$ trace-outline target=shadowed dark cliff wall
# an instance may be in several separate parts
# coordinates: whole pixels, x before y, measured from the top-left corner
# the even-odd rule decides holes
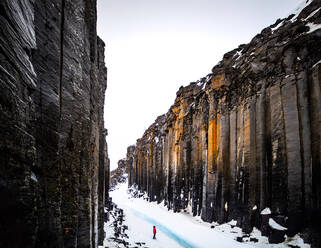
[[[321,59],[321,18],[321,1],[313,1],[297,16],[292,15],[285,19],[278,21],[253,38],[251,42],[225,54],[222,61],[212,69],[212,73],[199,81],[179,89],[175,103],[165,115],[159,117],[136,143],[136,148],[128,148],[127,159],[130,185],[137,184],[140,190],[147,192],[150,200],[160,202],[164,200],[168,208],[177,212],[190,206],[194,215],[201,215],[203,220],[222,223],[234,219],[247,233],[255,226],[261,229],[264,235],[269,235],[272,242],[278,242],[272,237],[273,231],[267,223],[270,217],[287,229],[286,233],[291,236],[300,231],[310,234],[304,237],[316,247],[320,246],[321,200],[320,149],[321,113],[320,109]]]
[[[40,0],[3,0],[0,4],[0,23],[1,27],[0,44],[0,128],[1,132],[0,147],[0,158],[1,162],[0,173],[0,247],[97,247],[104,237],[103,224],[104,204],[108,194],[108,186],[109,168],[103,116],[107,71],[104,62],[104,43],[96,35],[96,0],[77,1],[63,0],[44,1]]]

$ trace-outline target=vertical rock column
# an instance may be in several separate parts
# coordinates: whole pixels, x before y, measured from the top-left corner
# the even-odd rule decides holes
[[[36,40],[34,26],[34,14],[33,1],[25,0],[17,1],[5,0],[0,2],[0,115],[0,197],[1,201],[0,208],[0,247],[34,247],[36,241],[38,221],[37,216],[37,205],[39,179],[36,175],[36,154],[35,137],[33,132],[35,120],[35,105],[31,97],[36,88],[36,74],[33,66],[31,62],[31,57],[36,47]]]

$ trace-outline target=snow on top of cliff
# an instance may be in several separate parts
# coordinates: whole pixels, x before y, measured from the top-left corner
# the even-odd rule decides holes
[[[282,20],[278,25],[273,28],[271,28],[272,33],[279,28],[284,24],[284,20]]]
[[[288,16],[293,15],[294,15],[290,20],[292,23],[297,20],[298,17],[303,10],[304,9],[308,6],[314,1],[312,0],[303,0],[294,10],[290,12]],[[271,29],[272,33],[278,29],[285,24],[285,19],[284,19],[276,26],[272,28]],[[308,17],[304,19],[306,21],[315,15],[321,8],[319,8],[317,9],[311,13]]]
[[[313,0],[305,0],[300,3],[302,4],[298,4],[300,5],[291,13],[290,12],[290,16],[291,14],[295,14],[294,15],[291,19],[290,21],[292,22],[296,21],[297,18],[304,8],[305,8],[312,3]]]
[[[235,61],[239,60],[242,56],[243,54],[242,55],[243,50],[243,48],[241,51],[237,51],[234,55],[233,58],[236,57]]]
[[[288,229],[282,226],[276,222],[271,218],[269,220],[269,226],[274,229],[277,230],[284,231]]]
[[[212,75],[211,73],[209,74],[205,77],[205,81],[204,78],[201,79],[197,81],[197,85],[199,86],[203,86],[202,87],[201,91],[204,91],[206,87],[206,85],[210,82]]]

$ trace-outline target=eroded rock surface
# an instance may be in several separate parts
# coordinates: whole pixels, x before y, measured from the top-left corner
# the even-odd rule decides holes
[[[1,0],[0,5],[0,128],[1,132],[0,147],[0,158],[1,162],[0,173],[0,247],[96,247],[104,239],[103,222],[105,197],[108,200],[108,178],[109,168],[103,116],[104,100],[107,72],[104,62],[104,43],[96,35],[96,0],[81,1],[63,0],[44,1],[40,0]]]
[[[122,159],[118,161],[118,167],[110,172],[110,191],[111,191],[115,190],[118,184],[125,183],[128,177],[127,167],[126,160],[124,159]]]
[[[253,38],[251,42],[225,54],[222,61],[214,67],[211,73],[199,81],[179,89],[175,102],[166,114],[159,117],[136,143],[136,147],[128,149],[127,158],[130,185],[137,184],[141,191],[146,191],[150,200],[160,202],[164,200],[168,208],[177,212],[190,206],[194,215],[201,215],[202,219],[209,222],[214,221],[221,223],[235,219],[245,232],[250,232],[255,225],[267,235],[278,233],[274,226],[279,225],[287,230],[278,230],[291,236],[298,232],[304,233],[307,242],[311,242],[314,247],[320,247],[321,199],[320,149],[321,99],[320,95],[321,81],[321,1],[307,1],[303,10],[275,23]],[[269,225],[271,218],[277,225]]]

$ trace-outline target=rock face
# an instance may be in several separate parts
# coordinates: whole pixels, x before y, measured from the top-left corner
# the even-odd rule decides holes
[[[140,190],[148,192],[149,199],[161,201],[176,212],[190,206],[194,215],[201,215],[202,219],[209,222],[214,221],[221,223],[235,219],[245,232],[250,232],[254,226],[260,228],[269,236],[274,229],[269,223],[274,222],[286,229],[286,234],[291,236],[300,231],[307,234],[306,239],[316,247],[320,246],[321,200],[320,148],[321,122],[321,91],[321,1],[309,1],[296,13],[266,28],[249,43],[225,54],[222,61],[214,67],[211,73],[199,81],[179,89],[175,102],[166,114],[161,116],[151,125],[137,142],[136,147],[128,149],[127,158],[130,185],[137,184]],[[260,213],[266,208],[272,213]]]
[[[1,166],[0,171],[0,247],[97,247],[104,237],[103,220],[105,198],[108,199],[109,175],[109,166],[103,116],[104,100],[107,72],[104,62],[104,43],[96,35],[96,0],[81,1],[63,0],[44,1],[40,0],[1,0],[0,5],[0,126],[1,130],[0,149]]]
[[[126,181],[128,176],[128,172],[126,171],[128,167],[127,168],[126,160],[124,159],[122,159],[118,161],[118,166],[117,168],[110,172],[110,191],[113,191],[117,185],[118,184],[127,182]]]

